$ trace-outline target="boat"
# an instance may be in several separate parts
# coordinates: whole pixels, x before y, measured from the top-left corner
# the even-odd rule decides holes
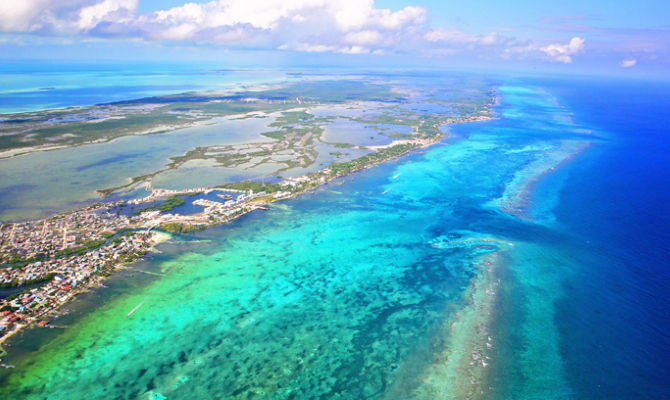
[[[134,313],[136,311],[145,303],[146,299],[145,299],[131,310],[130,312],[126,314],[126,317],[128,317]]]

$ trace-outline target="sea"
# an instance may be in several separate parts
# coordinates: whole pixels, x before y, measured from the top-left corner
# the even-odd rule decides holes
[[[102,398],[172,399],[216,398],[257,399],[670,399],[670,261],[670,83],[606,78],[496,76],[498,101],[493,120],[451,126],[443,142],[335,181],[299,197],[247,215],[230,224],[187,235],[175,235],[147,259],[128,266],[105,281],[105,286],[81,295],[51,322],[55,329],[28,328],[3,346],[10,353],[1,361],[16,368],[0,370],[0,394],[7,399],[79,399]]]
[[[0,114],[27,112],[59,108],[88,106],[148,97],[195,91],[206,91],[233,88],[289,79],[284,71],[264,69],[250,69],[240,70],[220,67],[216,65],[151,63],[78,63],[64,62],[47,63],[40,61],[31,62],[23,61],[5,61],[0,66]]]

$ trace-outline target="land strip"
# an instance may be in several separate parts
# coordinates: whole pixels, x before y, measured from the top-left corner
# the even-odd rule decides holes
[[[228,183],[215,187],[204,187],[178,191],[155,189],[145,198],[126,201],[99,202],[83,209],[61,214],[41,220],[1,225],[0,230],[0,285],[13,291],[0,301],[0,343],[24,327],[34,324],[49,325],[48,315],[86,288],[97,285],[116,268],[144,256],[161,237],[154,232],[186,233],[229,222],[254,210],[264,209],[273,202],[294,197],[348,174],[394,159],[417,149],[438,143],[445,135],[441,128],[445,124],[487,120],[491,118],[490,104],[475,109],[473,113],[459,117],[441,118],[431,117],[408,119],[379,115],[359,120],[370,124],[395,123],[407,124],[413,128],[411,134],[403,134],[389,144],[373,146],[358,146],[369,153],[351,160],[331,163],[323,169],[294,178],[285,178],[275,183],[248,181]],[[314,161],[313,149],[304,148],[315,140],[323,141],[321,125],[332,120],[301,111],[283,111],[276,124],[277,130],[264,135],[276,141],[268,143],[269,149],[249,148],[253,157],[269,155],[253,153],[292,151],[298,155],[297,165],[308,165]],[[250,159],[236,146],[217,152],[215,147],[194,149],[182,157],[173,158],[166,168],[175,168],[192,159],[206,158],[212,153],[222,161],[238,165],[240,159]],[[130,186],[141,184],[150,186],[150,179],[156,173],[132,178]],[[179,213],[180,207],[187,203],[202,208],[201,212]],[[101,190],[103,197],[121,188]],[[341,148],[350,148],[351,144],[343,143]]]

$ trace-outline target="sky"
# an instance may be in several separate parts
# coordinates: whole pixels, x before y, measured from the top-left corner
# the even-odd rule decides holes
[[[471,0],[466,2],[450,0],[216,0],[208,2],[177,0],[0,0],[0,60],[101,61],[214,62],[236,67],[339,65],[383,66],[388,65],[426,65],[468,68],[500,68],[548,71],[635,74],[664,74],[670,70],[670,1],[570,0],[539,2],[532,0]]]

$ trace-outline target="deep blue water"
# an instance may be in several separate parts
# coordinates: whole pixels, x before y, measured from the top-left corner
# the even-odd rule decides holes
[[[163,273],[147,288],[133,281],[119,287],[96,313],[85,313],[64,333],[30,331],[15,345],[17,369],[6,380],[8,393],[61,398],[89,398],[92,392],[127,397],[164,393],[170,398],[212,397],[228,393],[230,398],[345,398],[646,399],[670,399],[670,318],[668,245],[670,220],[668,86],[655,83],[545,79],[503,79],[498,120],[454,126],[458,139],[353,175],[260,213],[253,213],[229,225],[197,233],[193,243],[168,243],[164,253],[142,264]],[[143,300],[150,299],[132,320],[123,315]],[[487,365],[473,362],[477,353],[489,357]]]
[[[584,243],[583,252],[574,255],[581,264],[578,273],[564,283],[571,296],[559,303],[556,319],[562,336],[562,351],[569,379],[577,398],[604,399],[669,399],[670,393],[670,85],[652,82],[586,81],[542,80],[542,85],[559,98],[560,102],[574,113],[575,121],[595,128],[610,138],[595,146],[567,166],[564,175],[551,176],[542,183],[548,187],[560,179],[564,179],[559,202],[553,212],[565,230]]]

